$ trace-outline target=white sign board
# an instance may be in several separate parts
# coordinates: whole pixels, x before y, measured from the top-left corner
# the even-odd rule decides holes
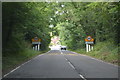
[[[41,44],[41,42],[32,42],[32,44]]]
[[[85,42],[85,44],[94,44],[94,42]]]

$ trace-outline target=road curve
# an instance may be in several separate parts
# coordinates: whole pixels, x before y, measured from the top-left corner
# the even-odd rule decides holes
[[[25,63],[13,70],[9,73],[5,75],[4,74],[4,78],[79,78],[79,80],[87,80],[87,78],[118,78],[118,66],[117,66],[103,62],[99,60],[94,59],[94,58],[78,54],[74,52],[68,51],[52,50],[44,54],[38,56]]]

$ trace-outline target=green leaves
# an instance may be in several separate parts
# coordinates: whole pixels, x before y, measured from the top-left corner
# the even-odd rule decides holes
[[[19,47],[20,46],[20,44],[13,45],[15,43],[21,43],[21,44],[24,43],[24,41],[27,43],[31,44],[31,39],[36,36],[37,36],[42,39],[42,50],[43,50],[47,49],[50,42],[50,38],[49,31],[50,33],[49,24],[50,16],[51,18],[53,11],[52,13],[51,7],[47,7],[47,6],[51,6],[47,3],[42,2],[40,3],[36,3],[32,2],[30,3],[24,2],[26,3],[21,3],[17,2],[19,3],[9,2],[11,3],[3,3],[3,46],[4,44],[3,48],[4,50],[8,48],[10,48],[12,52],[14,52],[14,48],[17,48],[18,47],[20,48],[18,48],[19,50],[18,51],[25,48],[26,46],[27,45],[23,45],[22,47]],[[10,47],[7,46],[10,45]]]
[[[53,36],[55,35],[59,35],[62,41],[61,43],[65,45],[68,45],[68,47],[72,47],[71,48],[75,46],[79,48],[80,46],[84,46],[84,39],[87,35],[91,35],[96,41],[97,42],[101,42],[106,40],[110,38],[114,38],[116,41],[118,37],[117,31],[118,33],[119,20],[118,16],[119,16],[118,10],[120,9],[119,3],[115,3],[103,2],[100,3],[96,2],[92,3],[88,2],[87,3],[77,2],[78,3],[73,2],[69,3],[70,2],[62,3],[47,3],[43,2],[37,3],[33,2],[29,3],[25,2],[26,3],[3,3],[3,42],[6,46],[11,42],[9,42],[11,38],[16,40],[15,41],[17,42],[17,39],[21,38],[21,37],[14,34],[22,34],[22,39],[26,41],[27,42],[31,43],[31,38],[34,38],[32,37],[37,36],[42,39],[43,47],[44,45],[43,49],[47,48],[47,47],[50,42],[50,37],[49,33],[52,32],[53,32]],[[54,27],[50,28],[49,25],[54,25]],[[12,36],[16,36],[17,38],[12,38]],[[18,40],[22,42],[22,40]],[[11,45],[13,44],[12,42]]]
[[[105,41],[111,38],[116,39],[115,37],[118,30],[116,27],[118,25],[117,21],[119,20],[117,16],[119,14],[118,12],[120,5],[119,7],[119,3],[100,2],[88,3],[76,3],[72,2],[74,3],[60,3],[62,6],[62,4],[66,5],[62,8],[58,7],[57,8],[59,12],[65,11],[65,13],[56,17],[58,20],[57,25],[56,27],[62,40],[62,44],[63,43],[70,46],[72,45],[74,45],[70,48],[74,47],[75,44],[76,46],[76,47],[81,45],[84,46],[84,38],[88,35],[90,35],[95,39],[96,43],[100,42]],[[58,4],[57,4],[55,5],[60,5]]]

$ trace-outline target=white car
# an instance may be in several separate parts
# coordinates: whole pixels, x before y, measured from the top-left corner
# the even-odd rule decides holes
[[[61,48],[61,50],[66,50],[68,48],[65,46],[60,46]]]

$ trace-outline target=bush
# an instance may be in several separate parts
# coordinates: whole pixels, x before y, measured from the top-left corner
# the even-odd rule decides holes
[[[84,47],[84,49],[78,49],[74,51],[77,52],[81,54],[83,54],[97,58],[111,63],[115,64],[119,65],[118,64],[120,61],[118,60],[118,56],[120,53],[119,54],[118,50],[120,47],[119,47],[113,43],[113,41],[111,39],[103,42],[100,42],[94,45],[94,50],[89,52],[86,52]]]

